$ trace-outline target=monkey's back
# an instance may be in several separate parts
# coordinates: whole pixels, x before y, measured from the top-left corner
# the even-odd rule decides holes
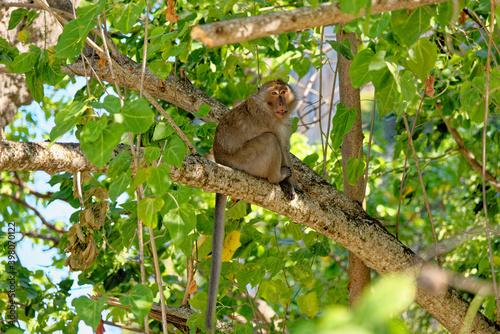
[[[264,133],[271,132],[277,134],[290,133],[291,129],[290,119],[280,120],[267,111],[257,106],[254,99],[255,93],[240,104],[231,110],[220,120],[215,133],[213,149],[214,153],[215,161],[224,165],[232,167],[229,161],[230,156],[241,149],[244,144],[250,140]]]

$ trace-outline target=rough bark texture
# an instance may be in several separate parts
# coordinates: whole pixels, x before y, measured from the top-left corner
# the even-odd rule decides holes
[[[293,10],[277,12],[255,16],[218,22],[194,27],[191,32],[192,38],[204,43],[209,48],[246,41],[262,37],[294,31],[301,30],[306,30],[315,27],[345,23],[357,18],[365,15],[365,9],[356,15],[343,13],[338,7],[338,3],[322,3],[315,9],[309,6]],[[371,13],[374,14],[401,9],[413,9],[417,7],[446,1],[448,0],[380,0],[371,2]]]
[[[343,182],[344,194],[350,198],[360,203],[364,202],[365,180],[363,175],[358,178],[354,186],[348,184],[347,171],[347,165],[349,158],[363,159],[363,139],[360,98],[360,90],[353,87],[350,80],[349,71],[352,62],[338,54],[339,92],[340,98],[340,102],[349,108],[356,108],[357,116],[352,128],[343,138],[341,149],[343,173]],[[349,295],[350,306],[354,306],[361,297],[364,290],[370,283],[371,277],[370,268],[365,265],[361,259],[356,256],[353,252],[349,251],[348,255]],[[340,42],[345,39],[349,40],[353,54],[357,54],[357,38],[355,33],[345,33],[340,30],[337,34],[337,40]]]
[[[291,203],[283,200],[280,189],[266,182],[249,176],[243,173],[216,165],[202,158],[186,157],[183,169],[172,168],[172,180],[199,187],[204,190],[229,194],[289,217],[295,221],[310,227],[336,241],[358,256],[368,265],[382,274],[393,272],[402,272],[409,268],[414,273],[418,271],[422,260],[398,241],[373,219],[364,212],[359,204],[340,193],[324,181],[300,161],[294,157],[294,168],[298,171],[297,175],[307,195],[312,197],[301,195]],[[79,171],[103,172],[107,169],[99,170],[88,161],[77,144],[56,144],[47,149],[48,143],[22,143],[2,142],[0,146],[0,170],[20,171],[25,170],[45,170],[50,173],[62,171],[74,172]],[[202,104],[208,104],[213,108],[204,121],[217,121],[228,109],[223,105],[185,81],[169,76],[161,86],[159,80],[147,71],[145,82],[146,89],[155,97],[175,104],[189,112],[196,112]],[[448,289],[446,293],[436,294],[423,289],[418,289],[417,302],[452,332],[459,332],[468,304],[454,289]],[[121,55],[117,61],[129,71],[135,82],[128,82],[121,78],[117,78],[117,85],[137,90],[140,74],[140,65]],[[389,10],[418,7],[425,4],[441,2],[443,0],[427,1],[392,1],[378,2]],[[473,328],[473,333],[497,333],[500,329],[478,312]],[[88,76],[80,62],[62,69],[68,74]],[[114,83],[109,70],[99,68],[93,63],[93,68],[101,75],[103,80]],[[374,14],[378,5],[374,4],[371,10]],[[249,34],[246,39],[261,37]],[[318,25],[317,16],[310,21]],[[276,29],[265,34],[279,33]],[[270,23],[279,24],[279,18]]]
[[[352,215],[347,210],[327,205],[301,193],[292,201],[286,201],[280,188],[263,180],[235,170],[211,162],[202,157],[186,156],[182,168],[172,167],[171,179],[176,182],[198,187],[208,192],[219,192],[252,203],[290,218],[297,223],[307,226],[335,241],[353,253],[370,267],[383,275],[396,272],[417,275],[424,261],[383,228],[379,222],[365,214],[361,215]],[[86,160],[77,144],[56,144],[46,150],[48,143],[16,143],[3,141],[0,146],[0,170],[19,171],[23,170],[76,171],[99,171]],[[446,288],[442,291],[429,290],[419,286],[416,301],[428,312],[453,333],[459,333],[463,321],[469,304],[452,288]],[[500,328],[480,313],[477,313],[474,323],[472,333],[499,333]],[[60,159],[61,163],[54,162],[57,168],[47,168],[50,159]],[[352,201],[351,212],[357,212],[359,204]],[[348,206],[349,201],[339,202]],[[76,166],[69,166],[73,160]],[[66,165],[61,162],[70,160]],[[46,156],[43,159],[35,155]]]
[[[189,81],[177,78],[173,75],[169,75],[162,83],[158,78],[147,69],[145,73],[144,82],[144,88],[148,93],[157,98],[176,105],[185,110],[192,113],[198,111],[201,105],[205,104],[211,106],[211,111],[206,117],[202,118],[205,122],[212,121],[217,122],[229,109],[223,104],[194,86]],[[139,91],[139,85],[141,78],[142,65],[121,54],[116,60],[122,67],[133,79],[132,81],[126,80],[117,74],[116,83],[113,77],[109,65],[104,68],[97,65],[97,59],[91,60],[92,67],[101,80],[137,91]],[[81,61],[80,61],[62,68],[63,73],[81,76],[87,76],[90,71],[87,65],[87,74]]]
[[[30,35],[30,43],[34,44],[41,48],[53,46],[62,31],[62,29],[50,15],[45,16],[43,13],[37,18],[29,26],[25,26],[25,19],[14,29],[8,31],[8,25],[12,11],[16,9],[15,7],[11,8],[2,8],[0,5],[0,37],[5,38],[11,46],[15,46],[19,48],[21,52],[28,52],[28,46],[21,43],[18,39],[17,35],[20,30],[27,30]],[[25,82],[25,78],[23,74],[9,73],[0,73],[0,128],[4,127],[12,122],[19,108],[24,105],[32,104],[33,98]]]

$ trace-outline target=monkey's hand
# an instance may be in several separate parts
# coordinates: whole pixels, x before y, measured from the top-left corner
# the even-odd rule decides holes
[[[284,193],[286,199],[291,200],[293,200],[295,197],[295,193],[294,188],[289,179],[288,179],[281,181],[279,184],[281,188]]]

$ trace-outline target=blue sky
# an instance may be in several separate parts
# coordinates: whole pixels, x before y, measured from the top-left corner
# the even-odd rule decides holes
[[[32,271],[41,270],[56,284],[69,276],[75,281],[71,290],[71,295],[67,300],[67,304],[71,307],[72,300],[81,296],[92,293],[92,285],[77,286],[79,272],[70,273],[68,268],[61,269],[57,269],[51,266],[53,257],[59,257],[61,256],[57,250],[38,244],[34,244],[30,239],[26,238],[17,244],[16,251],[22,265]],[[34,205],[44,217],[47,220],[51,222],[63,222],[69,227],[69,217],[76,210],[68,204],[62,201],[54,201],[46,207],[38,205],[33,201],[28,204]],[[50,132],[54,124],[53,118],[46,122],[44,113],[38,103],[34,102],[26,107],[22,107],[19,112],[26,110],[32,114],[37,123],[37,127],[33,130],[36,135],[35,141],[44,141],[42,135]],[[77,78],[76,84],[69,85],[67,89],[58,91],[54,94],[53,89],[45,87],[45,94],[52,97],[53,100],[59,100],[63,98],[71,99],[79,88],[85,85],[85,78]],[[29,186],[40,192],[57,191],[57,187],[52,187],[47,183],[50,179],[50,175],[44,172],[35,172],[34,177],[35,183]],[[81,321],[79,327],[79,334],[88,334],[93,333],[92,328]],[[121,329],[105,325],[106,334],[122,333]],[[76,142],[75,136],[67,134],[58,141],[65,142]],[[38,223],[41,227],[41,221],[37,218]]]

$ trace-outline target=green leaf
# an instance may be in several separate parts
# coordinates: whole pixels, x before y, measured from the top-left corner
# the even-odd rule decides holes
[[[294,266],[291,266],[286,268],[287,270],[291,275],[294,281],[301,283],[308,287],[312,286],[313,280],[313,272],[311,267],[310,266],[303,263],[304,264],[298,264]]]
[[[71,58],[76,56],[80,54],[82,50],[87,36],[90,31],[91,30],[85,31],[83,29],[85,25],[80,19],[76,19],[71,21],[63,27],[63,31],[59,38],[58,42],[54,49],[56,51],[53,57],[60,58]]]
[[[316,292],[311,292],[306,295],[302,295],[298,297],[297,301],[297,305],[298,305],[301,312],[312,318],[313,317],[319,312],[319,304]]]
[[[229,12],[238,1],[239,0],[227,0],[224,5],[223,12],[225,14]]]
[[[55,48],[55,52],[54,57],[59,58],[71,58],[80,54],[83,48],[86,39],[89,33],[95,25],[96,23],[95,19],[101,11],[106,3],[106,1],[100,0],[97,4],[89,1],[84,1],[80,2],[77,12],[78,18],[69,22],[69,23],[65,25],[63,31]]]
[[[150,71],[163,81],[171,72],[172,70],[172,63],[168,62],[165,61],[161,59],[157,59],[152,61],[148,64]]]
[[[227,219],[239,219],[244,218],[247,214],[247,203],[243,201],[239,201],[235,204],[228,210],[226,215]]]
[[[28,53],[22,53],[17,56],[13,61],[14,62],[11,63],[12,69],[15,73],[24,73],[29,71],[32,70],[35,64],[38,59],[38,57],[34,58],[36,57],[30,52],[26,52]]]
[[[369,66],[372,59],[375,53],[370,49],[365,49],[360,52],[354,57],[353,62],[350,67],[349,70],[351,81],[354,87],[359,88],[365,84],[371,81],[369,70]]]
[[[377,37],[388,27],[390,20],[390,14],[387,12],[383,12],[385,13],[370,16],[370,24],[369,31],[366,33],[368,37],[372,38],[376,38]]]
[[[334,151],[338,150],[341,145],[343,141],[343,136],[349,132],[352,127],[357,116],[356,108],[347,108],[343,103],[339,103],[335,114],[332,120],[332,124],[331,141],[332,147]]]
[[[145,225],[149,227],[156,228],[158,222],[157,219],[157,214],[161,209],[164,203],[163,199],[159,197],[152,197],[154,198],[147,197],[149,198],[144,198],[139,201],[137,211],[138,217],[142,220]]]
[[[163,221],[164,224],[167,228],[172,238],[173,245],[180,246],[184,242],[190,232],[195,228],[196,224],[196,216],[194,213],[194,208],[191,204],[187,203],[183,203],[181,206],[171,210],[164,216]]]
[[[107,95],[104,100],[102,104],[100,104],[99,108],[103,108],[107,110],[109,112],[113,114],[115,114],[120,113],[121,109],[120,105],[120,101],[118,97],[111,95]]]
[[[135,189],[140,185],[147,181],[146,180],[145,170],[141,168],[142,169],[138,169],[136,174],[135,177],[134,177],[131,185],[129,191],[135,191]]]
[[[408,308],[414,299],[416,290],[415,283],[411,278],[403,276],[389,276],[381,279],[372,285],[371,293],[365,294],[357,306],[357,310],[354,317],[361,323],[370,323],[374,325],[384,323],[396,314],[400,314]]]
[[[148,185],[151,189],[155,195],[159,195],[160,196],[166,193],[170,187],[171,183],[170,174],[170,168],[165,165],[160,165],[157,167],[148,167],[146,170],[146,180]]]
[[[125,132],[131,132],[135,134],[143,133],[148,130],[153,123],[153,118],[154,114],[149,105],[148,101],[144,97],[130,102],[126,100],[122,112],[119,114],[114,114],[116,123],[123,123]]]
[[[44,66],[46,67],[42,70],[41,77],[41,78],[46,84],[54,86],[61,81],[64,77],[59,63],[55,63],[52,65]]]
[[[101,313],[104,305],[108,299],[106,296],[102,296],[100,299],[96,300],[91,299],[85,296],[80,296],[82,297],[77,298],[72,301],[72,304],[75,308],[77,314],[86,324],[90,326],[96,331],[99,324],[101,320]]]
[[[158,160],[161,154],[161,151],[159,147],[155,146],[149,146],[145,148],[144,153],[145,157],[150,161],[154,161]]]
[[[111,158],[114,150],[119,143],[123,132],[123,127],[119,124],[109,124],[102,132],[96,141],[90,141],[80,135],[80,139],[81,147],[85,154],[92,163],[99,168],[102,168]]]
[[[64,109],[56,114],[55,118],[55,122],[56,126],[51,130],[50,134],[50,138],[51,142],[55,142],[58,139],[64,134],[74,128],[76,124],[80,119],[86,110],[87,106],[86,104],[78,101],[74,101],[68,106]]]
[[[279,279],[275,279],[271,280],[265,280],[260,283],[259,288],[259,294],[266,300],[271,303],[275,305],[281,300],[279,299],[281,291],[288,289],[283,282]]]
[[[203,104],[205,105],[201,105],[198,111],[198,112],[193,113],[196,117],[200,118],[204,117],[210,113],[211,107],[208,105],[207,105]]]
[[[133,26],[137,23],[140,16],[145,9],[146,3],[142,1],[138,2],[131,2],[126,4],[122,3],[117,3],[111,11],[110,16],[111,19],[115,28],[119,30],[123,33],[129,33],[132,29]]]
[[[376,92],[375,95],[380,117],[384,116],[395,109],[396,105],[401,101],[402,96],[398,90],[398,85],[394,78],[394,77],[387,67],[382,69],[382,70],[371,72],[372,81],[375,87]]]
[[[327,41],[332,47],[335,51],[343,56],[348,60],[352,60],[354,58],[354,54],[353,54],[351,49],[351,45],[348,39],[346,38],[340,43],[336,41]]]
[[[165,122],[166,121],[157,122],[154,130],[152,139],[153,141],[157,141],[168,137],[172,135],[175,131],[172,126]]]
[[[122,173],[110,184],[109,189],[109,195],[110,199],[114,202],[121,194],[125,192],[127,188],[131,181],[131,176],[127,173]]]
[[[454,6],[453,2],[448,1],[448,2],[439,3],[437,6],[437,15],[435,16],[437,19],[441,28],[444,28],[449,25],[449,24],[453,18],[453,6]]]
[[[254,332],[253,326],[252,323],[246,323],[242,324],[240,323],[236,323],[235,328],[235,334],[253,334]]]
[[[35,101],[39,103],[43,101],[44,95],[43,85],[41,79],[36,75],[35,75],[34,71],[30,71],[25,73],[26,83]]]
[[[150,289],[146,286],[142,284],[136,284],[132,289],[129,295],[124,296],[120,297],[120,302],[126,306],[130,306],[131,311],[132,311],[138,320],[142,323],[145,317],[149,312],[151,308],[153,301],[152,293]]]
[[[185,155],[185,143],[177,136],[173,136],[168,142],[163,153],[163,160],[166,164],[175,166],[182,167],[182,163]]]
[[[414,75],[409,71],[405,70],[401,78],[401,84],[403,99],[406,101],[411,101],[415,96],[417,92],[417,88]]]
[[[98,0],[96,1],[82,1],[79,3],[79,7],[77,9],[77,16],[84,19],[88,20],[92,20],[98,16],[106,4],[106,0]]]
[[[422,6],[411,11],[409,15],[407,15],[408,11],[405,9],[392,12],[391,15],[390,25],[396,39],[399,43],[406,46],[410,46],[415,43],[424,32],[428,30],[430,22],[430,10],[428,7]]]
[[[366,7],[370,6],[370,0],[339,0],[339,4],[340,8],[343,13],[352,14],[357,15],[360,11],[360,10]]]
[[[33,10],[29,11],[26,22],[26,25],[29,25],[40,15],[41,11],[39,12],[37,12]]]
[[[8,30],[12,30],[13,29],[17,26],[28,12],[28,10],[23,8],[19,8],[11,12],[8,28]]]
[[[431,42],[428,38],[422,38],[415,44],[411,47],[408,53],[409,58],[406,63],[407,68],[413,72],[422,82],[425,82],[431,70],[435,67],[435,63],[437,59],[437,46]]]
[[[97,121],[90,119],[87,123],[83,128],[81,132],[81,136],[85,137],[85,139],[92,142],[97,140],[107,125],[107,115],[103,115],[102,117],[98,118],[98,120]]]
[[[297,61],[292,62],[292,65],[294,70],[301,79],[303,77],[310,71],[311,67],[311,63],[310,59],[306,57],[302,57],[302,58],[295,60]]]
[[[256,287],[259,283],[260,284],[266,273],[260,266],[256,266],[256,264],[252,262],[247,264],[243,267],[236,273],[236,277],[237,281],[240,286],[247,286],[249,283],[252,287]],[[259,289],[260,291],[260,286]]]
[[[201,310],[207,307],[207,293],[203,291],[201,291],[196,293],[195,293],[190,301],[190,304],[196,309]]]
[[[363,158],[357,159],[353,157],[350,157],[347,164],[347,180],[350,185],[354,186],[358,177],[359,177],[364,174],[365,168],[365,161]]]

